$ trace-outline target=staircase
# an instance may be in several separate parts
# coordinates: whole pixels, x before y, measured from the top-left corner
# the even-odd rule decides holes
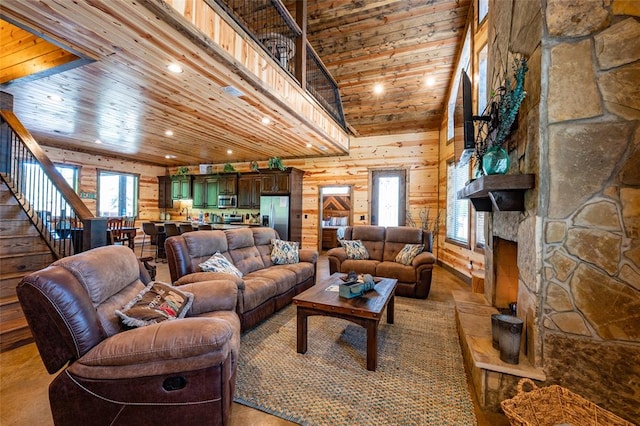
[[[12,194],[4,183],[0,181],[0,327],[0,351],[5,351],[22,345],[31,342],[32,338],[18,301],[15,289],[21,278],[31,272],[44,268],[54,261],[55,257]]]

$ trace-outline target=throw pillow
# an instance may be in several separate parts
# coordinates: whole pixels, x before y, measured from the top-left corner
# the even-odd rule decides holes
[[[275,264],[292,264],[299,263],[299,242],[292,242],[275,239],[271,239],[272,248],[271,255],[271,261]]]
[[[222,272],[231,274],[235,275],[240,278],[243,276],[242,272],[219,252],[217,252],[207,260],[199,265],[202,271],[209,272]]]
[[[346,253],[348,259],[361,260],[366,260],[370,259],[369,253],[366,248],[363,244],[361,240],[340,240],[341,245],[345,248]]]
[[[132,327],[141,327],[161,322],[162,321],[185,317],[192,304],[194,297],[192,293],[181,291],[169,284],[158,282],[151,282],[120,310],[115,311],[125,325]]]
[[[395,262],[400,263],[406,265],[411,265],[415,257],[424,250],[424,245],[412,244],[406,244],[403,248],[398,254],[395,259]]]

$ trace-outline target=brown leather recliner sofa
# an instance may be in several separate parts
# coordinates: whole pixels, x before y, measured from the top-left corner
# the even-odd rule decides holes
[[[348,258],[345,248],[339,247],[331,249],[327,252],[331,274],[338,272],[345,273],[352,271],[363,274],[398,279],[395,295],[426,299],[430,293],[433,266],[436,260],[432,252],[432,233],[419,228],[407,227],[388,227],[368,225],[359,225],[345,228],[344,240],[361,240],[371,258],[367,260]],[[397,255],[404,248],[405,244],[413,244],[424,245],[424,250],[415,257],[409,266],[395,261]]]
[[[63,368],[49,386],[49,398],[55,425],[125,425],[159,423],[224,425],[228,423],[235,385],[237,359],[240,342],[240,322],[236,313],[237,287],[231,280],[195,283],[180,289],[193,293],[194,299],[186,318],[167,320],[151,325],[129,329],[123,326],[115,312],[138,294],[151,279],[130,248],[122,246],[105,246],[62,259],[48,267],[24,277],[17,287],[18,297],[47,371],[52,374]]]
[[[248,330],[291,302],[292,298],[315,284],[318,251],[310,249],[299,249],[299,263],[292,264],[276,265],[271,261],[271,240],[279,238],[276,230],[265,227],[254,227],[225,230],[211,230],[190,232],[168,238],[164,244],[172,282],[179,286],[187,283],[215,279],[219,277],[234,279],[238,287],[238,298],[236,309],[241,321],[243,331]],[[199,266],[218,251],[243,273],[242,279],[222,272],[203,272]]]

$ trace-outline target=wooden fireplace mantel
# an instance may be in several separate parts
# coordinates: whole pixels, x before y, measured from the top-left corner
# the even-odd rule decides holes
[[[529,189],[533,188],[535,184],[535,174],[510,174],[506,175],[486,175],[472,181],[463,188],[457,192],[458,199],[470,199],[476,210],[477,211],[520,211],[524,210],[524,192]]]

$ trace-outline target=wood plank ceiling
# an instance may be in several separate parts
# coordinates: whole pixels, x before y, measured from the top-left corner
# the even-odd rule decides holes
[[[338,155],[346,153],[267,97],[252,94],[250,99],[229,98],[218,86],[238,78],[232,67],[217,69],[204,52],[137,2],[131,0],[63,2],[52,0],[29,1],[1,0],[0,7],[1,16],[58,42],[90,64],[39,78],[24,78],[1,84],[0,90],[14,95],[14,111],[41,144],[145,161],[165,165],[235,162],[267,159],[273,156],[287,158]],[[445,107],[448,87],[463,36],[470,0],[309,0],[308,5],[308,40],[339,85],[347,124],[354,134],[368,136],[439,129]],[[166,72],[166,52],[183,58],[188,68],[181,79]],[[266,110],[276,116],[280,124],[266,128],[259,123]],[[62,104],[53,103],[46,97],[55,93],[65,98]],[[374,84],[382,84],[384,92],[377,95],[372,92]],[[294,16],[295,0],[288,0],[284,2]],[[12,38],[2,35],[3,52]],[[164,133],[173,129],[173,137]]]

